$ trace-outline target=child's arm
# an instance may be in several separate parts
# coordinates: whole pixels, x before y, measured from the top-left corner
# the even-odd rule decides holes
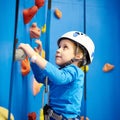
[[[23,49],[25,53],[26,53],[29,58],[31,58],[32,62],[35,62],[40,68],[44,69],[47,63],[47,61],[38,54],[36,52],[32,47],[28,44],[21,43],[19,46],[19,48]]]

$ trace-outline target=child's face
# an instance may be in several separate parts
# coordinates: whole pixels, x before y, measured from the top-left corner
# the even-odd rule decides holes
[[[68,62],[75,57],[75,44],[71,41],[67,39],[64,39],[60,41],[58,50],[56,52],[56,64],[60,66]]]

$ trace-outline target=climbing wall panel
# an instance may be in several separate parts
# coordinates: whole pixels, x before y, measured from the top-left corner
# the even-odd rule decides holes
[[[118,56],[119,52],[118,52],[120,48],[118,47],[119,41],[119,28],[120,24],[119,22],[120,16],[118,10],[119,10],[117,2],[117,1],[118,0],[109,2],[108,0],[100,1],[92,0],[87,2],[87,7],[86,5],[87,13],[87,25],[86,23],[87,29],[87,33],[94,39],[96,47],[95,54],[95,58],[93,64],[89,67],[91,68],[89,72],[88,71],[87,88],[87,113],[89,117],[93,120],[107,120],[120,119],[119,115],[120,109],[120,103],[119,105],[120,96],[118,92],[120,90],[118,86],[120,83],[119,79],[120,79],[119,73],[120,69],[118,65],[119,63],[120,57]],[[104,73],[103,68],[106,63],[110,63],[109,64],[114,66],[114,67],[111,71],[105,72]]]
[[[14,27],[15,19],[15,1],[13,0],[7,0],[7,4],[4,2],[0,1],[0,11],[1,11],[0,13],[1,17],[0,21],[1,25],[0,33],[1,37],[0,44],[1,45],[0,50],[0,78],[1,76],[0,83],[0,106],[4,106],[4,107],[8,108],[9,100],[9,92],[10,86],[11,70],[12,66],[11,62],[12,64],[13,49],[14,33],[14,29],[15,25]],[[11,6],[11,7],[8,6],[12,5]]]
[[[7,0],[7,5],[5,1],[0,1],[0,15],[4,17],[1,18],[2,27],[0,31],[2,33],[1,36],[1,40],[0,42],[2,47],[0,49],[0,61],[1,65],[0,70],[1,75],[0,86],[0,106],[7,108],[8,110],[10,109],[14,116],[15,120],[27,120],[28,118],[28,114],[35,111],[37,118],[35,119],[39,120],[40,116],[40,110],[42,106],[42,92],[44,91],[44,87],[41,88],[39,93],[36,96],[33,92],[33,75],[31,69],[28,74],[24,75],[22,75],[21,70],[21,61],[14,61],[12,65],[13,47],[14,41],[15,27],[15,20],[16,4],[15,0]],[[41,32],[41,35],[37,39],[41,39],[41,40],[43,44],[43,49],[45,49],[45,36],[46,36],[45,32],[46,32],[45,28],[46,20],[45,18],[46,6],[45,4],[42,6],[38,8],[38,10],[28,23],[25,23],[24,20],[23,11],[32,7],[36,5],[34,0],[28,1],[30,0],[19,0],[18,5],[18,17],[17,15],[18,22],[17,20],[16,39],[17,39],[15,48],[17,48],[20,43],[22,42],[27,43],[34,47],[37,45],[33,42],[35,42],[36,38],[31,38],[30,35],[30,28],[34,22],[38,24],[36,25],[40,28]],[[12,88],[10,92],[11,75],[12,77]],[[4,5],[6,5],[6,11],[2,12],[5,8],[4,9]],[[10,102],[10,108],[9,106],[8,108],[9,104]],[[10,94],[10,98],[9,100],[9,96]]]

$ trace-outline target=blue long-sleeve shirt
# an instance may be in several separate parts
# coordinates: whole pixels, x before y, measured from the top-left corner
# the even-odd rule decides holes
[[[82,70],[76,66],[72,64],[65,67],[61,69],[59,69],[50,63],[48,62],[44,70],[43,70],[36,65],[37,64],[32,63],[31,66],[35,77],[38,82],[42,82],[43,83],[45,77],[48,76],[49,80],[50,95],[49,99],[50,103],[49,104],[54,111],[59,114],[62,114],[64,117],[69,118],[74,118],[80,115],[80,111],[81,103],[83,92],[83,83],[84,74]]]

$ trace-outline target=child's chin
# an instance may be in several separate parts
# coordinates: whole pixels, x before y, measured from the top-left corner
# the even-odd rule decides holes
[[[63,65],[61,63],[57,62],[55,63],[59,66]]]

